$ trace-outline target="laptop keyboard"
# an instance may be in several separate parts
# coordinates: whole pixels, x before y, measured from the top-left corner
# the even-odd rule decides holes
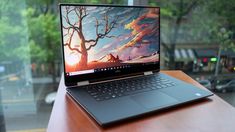
[[[164,88],[170,87],[175,85],[175,83],[171,81],[161,77],[157,75],[151,75],[147,76],[139,77],[134,78],[119,80],[108,82],[97,84],[90,85],[86,86],[86,90],[95,100],[100,101],[112,99],[120,97],[134,94],[149,91]]]

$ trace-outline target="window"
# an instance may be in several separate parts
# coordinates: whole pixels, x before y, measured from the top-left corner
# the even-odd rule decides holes
[[[223,87],[215,83],[225,80],[235,80],[235,41],[234,37],[235,31],[235,23],[234,25],[235,16],[231,10],[235,8],[235,1],[231,0],[225,1],[213,0],[215,1],[186,1],[178,0],[174,1],[166,0],[147,0],[148,5],[157,6],[161,6],[161,58],[161,69],[178,69],[182,70],[192,77],[200,82],[207,81],[212,83],[210,87],[204,85],[220,96],[234,106],[235,106],[234,97],[235,86]]]
[[[0,46],[0,132],[9,131],[45,131],[48,123],[53,103],[53,97],[55,97],[62,70],[60,44],[60,33],[58,11],[57,6],[59,2],[76,3],[101,4],[127,4],[126,0],[116,1],[112,0],[55,0],[45,1],[37,0],[5,0],[0,2],[0,40],[1,38]]]

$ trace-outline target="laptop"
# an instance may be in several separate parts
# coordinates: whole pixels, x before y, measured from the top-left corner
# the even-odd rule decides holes
[[[64,76],[67,93],[100,125],[103,126],[124,120],[178,105],[197,100],[213,95],[211,92],[201,89],[172,77],[159,72],[160,70],[160,7],[134,6],[95,5],[71,4],[60,4],[61,35],[62,39],[62,48],[64,68]]]

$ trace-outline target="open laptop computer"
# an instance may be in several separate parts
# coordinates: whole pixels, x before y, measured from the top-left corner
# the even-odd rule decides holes
[[[204,98],[212,95],[212,93],[161,73],[159,73],[160,67],[160,7],[128,6],[98,5],[64,4],[60,4],[60,11],[62,44],[63,56],[65,85],[67,86],[67,93],[81,106],[101,125],[105,125],[133,117],[141,115],[188,102]]]

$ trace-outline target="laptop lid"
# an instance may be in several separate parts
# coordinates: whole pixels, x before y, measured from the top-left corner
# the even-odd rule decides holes
[[[60,4],[61,35],[62,39],[62,48],[64,68],[65,86],[72,86],[80,82],[89,80],[91,82],[108,79],[139,74],[147,71],[151,71],[155,72],[159,71],[160,53],[160,11],[159,7],[131,6],[98,5],[67,4]]]

